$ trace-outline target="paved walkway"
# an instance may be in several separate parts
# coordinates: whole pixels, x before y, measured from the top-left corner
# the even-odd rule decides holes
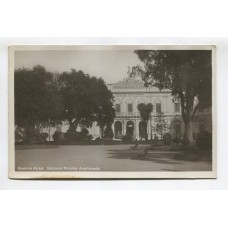
[[[162,151],[156,150],[150,151],[145,159],[139,159],[137,155],[137,150],[130,150],[130,145],[96,145],[92,146],[82,145],[47,146],[45,145],[31,145],[29,146],[16,146],[16,170],[28,170],[32,168],[42,171],[62,171],[66,170],[71,171],[89,171],[93,170],[102,171],[210,171],[212,167],[210,162],[202,161],[186,161],[174,159],[174,155],[180,152],[168,151]],[[139,151],[146,147],[144,146],[139,146]]]

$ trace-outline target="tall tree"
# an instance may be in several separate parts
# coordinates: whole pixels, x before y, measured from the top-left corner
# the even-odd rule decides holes
[[[23,68],[15,70],[15,124],[20,127],[23,127],[27,136],[30,137],[34,132],[35,125],[43,124],[49,122],[54,122],[62,118],[58,115],[62,112],[62,101],[59,95],[57,87],[53,81],[54,75],[46,70],[43,66],[38,65],[30,69]]]
[[[211,63],[212,59],[210,50],[136,50],[135,52],[143,63],[143,67],[139,65],[132,68],[131,76],[140,75],[146,86],[154,86],[160,89],[168,89],[172,91],[172,95],[176,95],[179,97],[181,105],[182,117],[185,124],[185,137],[192,140],[192,122],[199,107],[205,108],[210,106],[212,101],[212,65]]]
[[[148,122],[150,118],[152,110],[153,110],[153,105],[150,103],[146,104],[142,103],[139,103],[137,107],[140,113],[140,114],[142,121],[144,121],[146,124],[146,140],[148,140],[148,136],[147,129]]]
[[[90,127],[93,122],[97,121],[98,125],[102,128],[109,122],[113,122],[115,115],[114,116],[113,100],[113,96],[111,92],[107,87],[104,81],[100,78],[92,77],[82,71],[77,71],[72,68],[70,72],[63,72],[59,78],[61,86],[60,90],[63,97],[64,113],[65,119],[69,122],[70,128],[73,132],[75,132],[79,124],[86,125],[84,126]]]

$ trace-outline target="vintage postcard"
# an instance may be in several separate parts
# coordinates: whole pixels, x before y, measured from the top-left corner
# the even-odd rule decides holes
[[[107,179],[132,178],[216,178],[216,73],[215,46],[203,45],[192,45],[168,46],[128,45],[15,45],[9,47],[9,178],[19,179],[72,178],[80,179],[87,178],[103,178]]]

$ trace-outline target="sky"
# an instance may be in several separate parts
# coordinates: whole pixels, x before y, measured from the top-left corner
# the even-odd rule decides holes
[[[52,51],[44,50],[38,50],[34,51],[15,51],[15,69],[21,68],[23,67],[27,68],[31,68],[36,65],[41,65],[45,67],[48,71],[60,73],[64,71],[70,71],[70,69],[81,70],[86,73],[92,76],[101,77],[105,80],[106,83],[115,83],[127,77],[128,66],[131,67],[137,65],[141,63],[136,54],[131,50],[66,50],[50,50]]]

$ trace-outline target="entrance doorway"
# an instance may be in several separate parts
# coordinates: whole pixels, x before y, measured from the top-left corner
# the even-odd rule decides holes
[[[114,125],[115,138],[117,139],[121,139],[122,137],[122,123],[120,121],[116,121]]]
[[[132,137],[134,133],[134,122],[132,121],[128,121],[127,123],[126,130],[126,134],[131,136]]]

